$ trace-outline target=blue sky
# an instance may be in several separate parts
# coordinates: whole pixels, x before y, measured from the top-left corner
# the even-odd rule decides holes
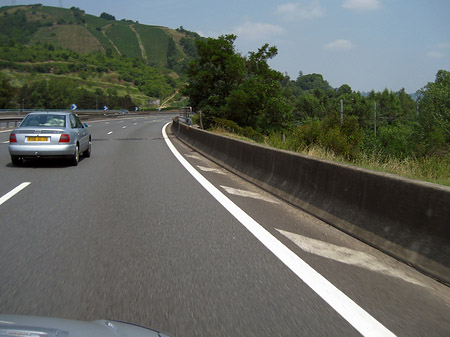
[[[95,0],[38,0],[34,1],[0,0],[0,5],[41,3],[45,5],[69,7],[76,6],[90,14],[100,15],[103,11],[113,15],[118,19],[130,19],[144,24],[165,26],[171,28],[182,27],[208,37],[216,37],[222,34],[237,34],[236,49],[244,55],[251,51],[255,51],[265,43],[277,46],[279,53],[270,63],[273,68],[289,75],[293,80],[301,70],[304,74],[319,73],[335,88],[347,83],[356,91],[382,90],[386,88],[396,91],[402,88],[411,93],[421,88],[434,79],[438,69],[450,70],[450,0],[287,0],[275,1],[237,0],[218,1],[204,0]]]

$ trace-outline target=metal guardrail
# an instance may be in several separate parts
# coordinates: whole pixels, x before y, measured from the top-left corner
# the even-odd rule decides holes
[[[0,129],[6,129],[14,127],[17,127],[20,122],[22,121],[23,117],[0,117]]]
[[[192,119],[190,117],[178,116],[178,118],[177,116],[178,120],[190,126],[191,124],[192,126]]]
[[[23,110],[13,109],[0,109],[0,129],[7,129],[17,127],[22,120],[28,113],[33,112],[54,112],[71,111],[73,110],[57,109],[27,109]],[[75,110],[76,114],[83,120],[120,117],[133,116],[149,113],[148,111],[128,112],[123,111],[125,110],[109,110],[105,112],[104,110]]]

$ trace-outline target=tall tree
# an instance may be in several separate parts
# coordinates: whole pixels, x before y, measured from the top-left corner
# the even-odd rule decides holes
[[[13,86],[12,87],[8,78],[2,74],[0,72],[0,109],[12,108],[14,106],[12,101],[15,95],[16,90]]]
[[[191,64],[188,72],[189,80],[185,92],[190,98],[191,104],[195,110],[202,110],[205,116],[204,125],[207,127],[211,125],[216,117],[232,120],[242,127],[250,127],[264,133],[269,133],[273,130],[278,130],[287,126],[292,120],[291,110],[283,93],[281,83],[284,77],[281,73],[271,69],[267,61],[277,55],[277,49],[266,44],[256,52],[250,52],[247,59],[234,51],[234,42],[237,36],[227,35],[214,39],[209,39],[197,42],[199,58]]]
[[[235,52],[234,43],[236,35],[223,35],[216,39],[212,38],[196,41],[199,57],[191,63],[187,71],[188,79],[188,83],[185,89],[185,94],[189,96],[191,105],[195,111],[202,110],[205,114],[205,122],[207,126],[213,122],[213,118],[220,115],[220,108],[225,105],[226,99],[242,80],[244,76],[244,58]]]
[[[445,70],[439,70],[436,76],[435,82],[430,82],[423,88],[419,92],[419,104],[420,116],[419,121],[422,128],[422,135],[431,148],[434,143],[434,147],[444,147],[448,150],[450,143],[450,99],[449,95],[450,91],[450,72]]]

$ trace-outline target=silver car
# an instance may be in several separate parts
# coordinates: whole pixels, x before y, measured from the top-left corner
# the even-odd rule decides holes
[[[25,117],[20,126],[11,132],[9,142],[9,151],[11,156],[11,160],[14,165],[21,165],[25,159],[38,158],[66,158],[70,160],[71,164],[75,166],[79,163],[80,153],[89,158],[91,154],[91,135],[87,124],[83,124],[79,118],[74,114],[70,112],[32,112]]]
[[[117,337],[121,336],[136,337],[169,337],[166,335],[152,329],[124,322],[109,320],[98,320],[90,322],[70,320],[66,319],[29,316],[9,315],[0,314],[0,337],[17,336],[57,337]]]

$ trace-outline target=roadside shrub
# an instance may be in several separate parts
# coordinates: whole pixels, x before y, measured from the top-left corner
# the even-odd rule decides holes
[[[242,134],[243,132],[242,128],[235,122],[230,120],[218,118],[214,118],[214,121],[215,127],[224,129],[230,132],[238,134]]]
[[[414,143],[414,129],[412,125],[404,124],[397,125],[390,125],[384,126],[379,128],[378,132],[378,136],[380,144],[383,150],[387,156],[391,156],[402,159],[413,155]]]
[[[257,142],[264,142],[264,135],[259,132],[248,126],[244,128],[240,127],[236,122],[230,120],[218,118],[214,118],[214,124],[216,128],[223,129],[227,131],[253,140]]]
[[[263,142],[264,140],[264,135],[259,132],[248,126],[242,129],[242,135],[253,140],[257,142]]]

